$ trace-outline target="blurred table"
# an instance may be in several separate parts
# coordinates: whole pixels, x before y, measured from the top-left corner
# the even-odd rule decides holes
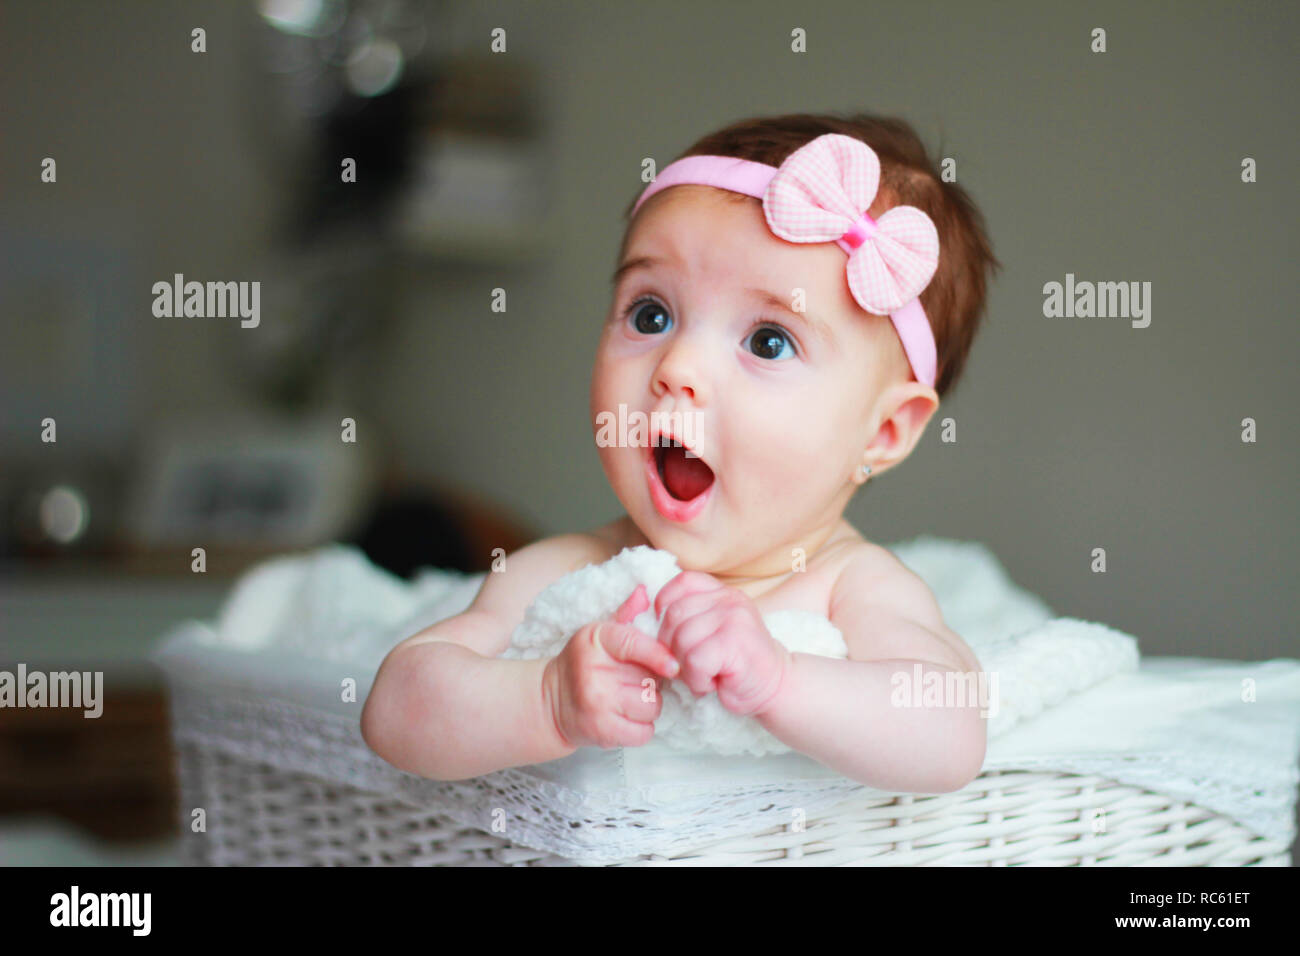
[[[61,572],[13,574],[0,580],[0,669],[15,673],[18,662],[30,671],[102,671],[102,715],[87,719],[81,708],[0,708],[0,815],[52,812],[106,839],[154,838],[174,831],[177,818],[174,775],[163,678],[146,657],[170,627],[187,618],[213,619],[235,579],[196,574],[181,576],[70,573]]]

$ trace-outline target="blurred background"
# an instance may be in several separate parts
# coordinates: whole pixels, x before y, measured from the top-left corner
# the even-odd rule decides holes
[[[103,669],[108,703],[99,721],[56,710],[0,711],[0,863],[171,862],[175,807],[161,676],[144,655],[176,621],[214,616],[240,574],[265,557],[341,541],[403,579],[422,566],[484,570],[493,550],[604,523],[621,513],[599,465],[586,412],[589,375],[626,203],[637,193],[643,157],[665,164],[702,134],[741,117],[789,112],[874,112],[908,118],[935,155],[956,158],[959,179],[983,210],[1003,269],[966,371],[909,462],[860,495],[846,516],[870,539],[887,544],[923,534],[985,542],[1016,580],[1061,614],[1103,622],[1137,636],[1143,653],[1255,660],[1297,655],[1294,367],[1296,271],[1294,4],[1099,4],[1075,12],[1026,4],[695,3],[419,2],[412,0],[229,0],[132,4],[0,2],[0,667]],[[1081,280],[1152,282],[1152,321],[1043,318],[1043,285],[1069,273]],[[260,281],[260,321],[154,315],[154,282]],[[1107,29],[1107,53],[1088,52],[1093,28]],[[807,30],[807,53],[790,53],[792,29]],[[1241,183],[1243,158],[1257,160],[1258,183]],[[942,418],[956,421],[957,442],[939,441]],[[509,312],[491,311],[495,288],[508,290]],[[1107,574],[1090,570],[1095,547],[1106,548]],[[207,571],[193,572],[191,548],[203,545]],[[1257,421],[1258,441],[1241,442],[1246,417]],[[343,158],[356,160],[355,182],[341,182]],[[355,421],[355,442],[340,442],[342,419]]]

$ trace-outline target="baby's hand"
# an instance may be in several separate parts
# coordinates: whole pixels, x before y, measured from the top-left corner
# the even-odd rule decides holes
[[[654,721],[661,715],[662,701],[657,681],[651,694],[645,682],[659,675],[671,679],[679,668],[666,647],[628,623],[649,604],[641,584],[615,613],[615,622],[592,622],[577,631],[557,656],[546,664],[543,682],[545,697],[558,733],[569,747],[596,746],[604,748],[645,745],[654,735]]]
[[[656,595],[656,613],[662,616],[658,640],[666,644],[681,666],[680,677],[697,697],[716,690],[720,702],[729,712],[743,716],[759,715],[773,702],[791,662],[790,652],[770,635],[754,602],[738,589],[725,586],[704,572],[687,571],[676,576]]]

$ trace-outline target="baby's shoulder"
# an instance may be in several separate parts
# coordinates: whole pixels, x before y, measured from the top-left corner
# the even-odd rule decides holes
[[[595,534],[578,532],[561,534],[540,539],[501,557],[486,575],[472,606],[476,610],[492,613],[504,621],[518,622],[529,604],[547,587],[565,575],[590,563],[601,563],[610,557],[607,544]]]
[[[868,595],[877,596],[897,595],[901,589],[912,590],[918,586],[925,587],[921,578],[909,568],[889,549],[859,537],[857,539],[843,542],[835,564],[835,573],[832,588],[832,604],[836,598],[850,595],[860,599]]]
[[[947,626],[936,596],[924,579],[887,548],[864,541],[842,564],[832,592],[830,616],[833,622],[857,621],[907,621],[923,630],[913,628],[911,638],[901,631],[888,640],[878,635],[871,643],[862,643],[856,654],[850,637],[850,656],[862,660],[912,656],[930,660],[949,660],[952,666],[974,671],[979,669],[978,659],[963,638]]]
[[[559,578],[590,563],[601,563],[613,556],[608,543],[599,536],[589,532],[575,532],[560,534],[540,539],[505,556],[501,563],[501,572],[514,576],[516,586],[524,579],[537,584],[538,591]]]

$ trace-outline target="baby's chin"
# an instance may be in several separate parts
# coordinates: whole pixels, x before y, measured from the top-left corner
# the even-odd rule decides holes
[[[702,539],[686,533],[673,534],[671,530],[666,531],[654,527],[644,528],[629,516],[630,538],[634,544],[645,544],[653,548],[673,554],[681,571],[700,571],[711,574],[729,566],[726,559],[727,543],[706,537]]]
[[[678,563],[682,570],[705,570],[701,568],[688,568],[682,563],[683,559],[689,560],[693,557],[698,557],[701,550],[700,543],[691,541],[686,534],[673,534],[671,530],[662,529],[638,520],[629,513],[625,537],[628,547],[643,545],[659,550],[668,551],[678,558]]]

